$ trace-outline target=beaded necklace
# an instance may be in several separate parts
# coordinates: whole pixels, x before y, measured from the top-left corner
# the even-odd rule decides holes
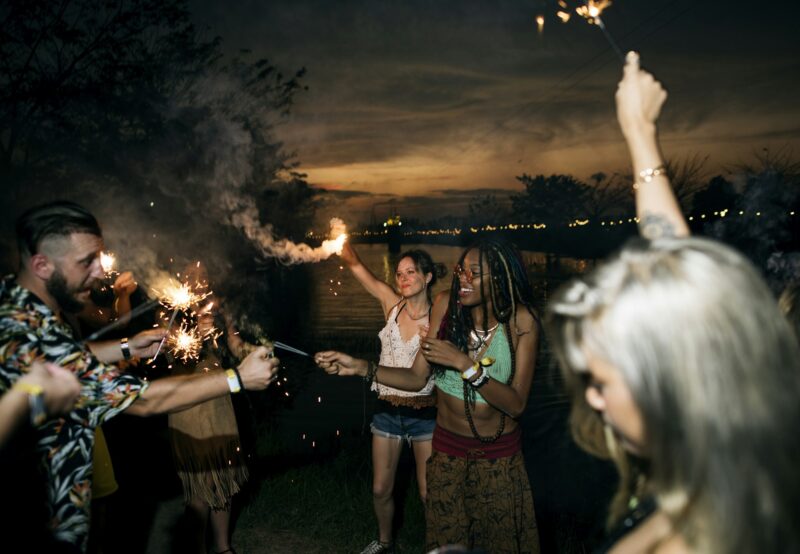
[[[474,403],[474,397],[475,391],[469,384],[467,380],[463,380],[463,392],[465,416],[469,424],[473,436],[481,442],[486,444],[495,442],[503,433],[505,425],[506,414],[500,410],[500,422],[496,433],[490,437],[485,437],[480,435],[473,421],[470,404]],[[515,353],[510,332],[510,325],[507,321],[504,325],[507,341],[509,346],[511,361],[511,370],[506,384],[511,384],[515,373]],[[480,350],[476,350],[472,360],[478,360],[488,348],[498,323],[487,332],[487,335]]]

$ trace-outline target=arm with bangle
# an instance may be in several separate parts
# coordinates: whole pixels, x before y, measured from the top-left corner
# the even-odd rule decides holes
[[[689,229],[670,184],[658,143],[656,123],[662,106],[667,97],[667,93],[652,75],[640,69],[638,54],[631,52],[627,55],[623,78],[620,82],[616,95],[617,117],[631,156],[635,181],[634,186],[640,231],[643,237],[653,239],[665,236],[689,236]]]

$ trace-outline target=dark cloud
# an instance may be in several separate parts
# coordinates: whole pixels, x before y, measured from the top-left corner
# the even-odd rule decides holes
[[[565,26],[555,21],[555,1],[425,1],[353,0],[338,2],[315,0],[246,1],[233,4],[196,0],[189,2],[198,22],[221,36],[230,52],[245,47],[275,60],[288,70],[307,66],[309,92],[297,100],[292,117],[280,130],[283,141],[298,153],[303,169],[318,186],[375,194],[356,198],[366,202],[385,192],[406,197],[429,194],[444,182],[455,191],[514,187],[516,175],[523,173],[570,173],[583,178],[599,170],[610,172],[627,167],[629,161],[615,120],[613,96],[621,65],[598,28],[575,18]],[[663,113],[662,132],[667,157],[707,153],[712,165],[720,167],[746,159],[754,149],[787,145],[800,149],[800,109],[796,101],[800,79],[800,42],[796,37],[796,3],[713,2],[709,0],[616,0],[604,15],[607,27],[623,49],[640,49],[644,62],[666,85],[671,96]],[[543,35],[538,36],[534,19],[539,12],[548,16]]]

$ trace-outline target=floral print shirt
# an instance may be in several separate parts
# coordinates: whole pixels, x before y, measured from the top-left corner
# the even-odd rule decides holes
[[[0,280],[0,394],[4,393],[28,370],[34,361],[49,361],[72,370],[82,384],[82,392],[72,412],[63,418],[51,419],[33,431],[36,435],[36,442],[47,483],[51,528],[56,539],[85,549],[89,530],[89,510],[91,498],[92,461],[95,427],[129,407],[148,386],[134,375],[124,374],[115,366],[102,363],[94,357],[87,346],[76,338],[71,328],[57,317],[49,307],[31,292],[17,284],[12,276]]]

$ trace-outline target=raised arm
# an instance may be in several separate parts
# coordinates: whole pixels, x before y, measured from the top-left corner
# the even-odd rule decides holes
[[[399,299],[399,295],[386,283],[378,278],[363,264],[354,248],[349,243],[345,241],[340,257],[348,267],[355,277],[368,293],[380,301],[386,316],[390,309]]]
[[[619,84],[616,95],[617,117],[631,156],[633,170],[636,205],[640,233],[644,238],[653,239],[663,236],[689,236],[689,229],[670,184],[665,168],[658,141],[656,124],[661,108],[667,97],[667,93],[651,74],[640,69],[638,53],[628,52],[623,77]]]

